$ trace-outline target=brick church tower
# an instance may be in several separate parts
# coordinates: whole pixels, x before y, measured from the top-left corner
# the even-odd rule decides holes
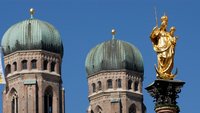
[[[64,113],[64,88],[62,88],[61,69],[62,58],[63,52],[63,47],[61,39],[59,34],[57,30],[50,24],[44,21],[33,18],[34,11],[35,10],[31,9],[31,18],[18,23],[10,27],[5,33],[2,40],[2,44],[4,56],[4,60],[6,80],[7,84],[3,92],[3,113]]]
[[[146,109],[143,103],[142,85],[143,79],[143,71],[144,73],[143,64],[143,60],[140,51],[134,46],[130,43],[115,39],[115,30],[112,30],[113,39],[109,40],[98,45],[92,49],[88,54],[86,60],[86,66],[88,82],[89,92],[88,99],[89,97],[89,106],[87,112],[90,113],[145,113]]]

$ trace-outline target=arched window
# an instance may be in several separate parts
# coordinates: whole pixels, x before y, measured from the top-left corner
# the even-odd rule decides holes
[[[93,93],[96,92],[96,87],[95,83],[92,83],[92,91]]]
[[[132,104],[129,108],[129,113],[136,113],[136,108],[135,104]]]
[[[52,113],[53,111],[53,94],[52,87],[49,86],[45,91],[44,98],[44,104],[45,110],[44,108],[44,113]]]
[[[128,80],[128,90],[132,89],[132,80]]]
[[[140,84],[136,81],[134,84],[134,91],[138,91],[138,84]]]
[[[28,69],[27,68],[27,60],[23,60],[22,63],[22,70]]]
[[[13,63],[14,71],[17,71],[17,63],[15,62]]]
[[[122,88],[121,81],[121,79],[117,79],[117,88]]]
[[[112,80],[110,79],[108,79],[107,82],[107,88],[109,89],[113,88],[112,84]]]
[[[36,61],[35,59],[31,61],[31,65],[32,69],[36,69],[37,67],[37,59]]]
[[[98,81],[98,90],[102,90],[102,86],[101,81]]]
[[[44,70],[47,70],[48,62],[47,60],[44,60],[43,67]]]
[[[4,74],[9,75],[7,74],[11,73],[11,65],[9,64],[7,64],[5,71],[6,73]]]
[[[91,112],[92,113],[94,113],[92,109]]]
[[[102,109],[98,104],[95,109],[95,113],[102,113],[104,111]]]
[[[11,92],[11,100],[12,98],[11,103],[11,113],[18,113],[18,97],[17,93],[15,89],[12,89]]]
[[[55,71],[55,65],[56,63],[55,62],[51,62],[51,72]]]

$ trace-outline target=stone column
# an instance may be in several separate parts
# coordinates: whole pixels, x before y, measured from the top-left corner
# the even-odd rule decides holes
[[[126,78],[124,82],[125,84],[125,90],[128,90],[128,80],[130,79]]]
[[[37,67],[38,70],[43,70],[44,69],[43,66],[44,61],[43,58],[38,58],[37,61],[37,65],[36,63]]]
[[[134,91],[135,91],[135,82],[136,82],[135,78],[134,78],[131,85],[131,90]]]
[[[142,92],[142,82],[141,78],[139,78],[138,85],[139,88],[138,89],[141,94]]]
[[[34,84],[26,84],[28,89],[27,90],[27,97],[28,97],[26,101],[27,101],[27,107],[28,113],[36,113],[36,85]]]
[[[127,78],[125,77],[123,77],[121,83],[122,81],[122,88],[123,90],[127,90]]]
[[[14,104],[15,108],[14,106],[14,112],[17,113],[17,106],[18,108],[17,103],[17,98],[18,97],[14,96]]]
[[[17,60],[17,71],[21,71],[22,69],[22,65],[21,60]]]
[[[52,112],[53,111],[52,113],[60,113],[60,102],[59,93],[60,91],[58,83],[57,85],[53,87],[53,93],[54,91],[53,96],[52,110],[53,108]]]
[[[60,65],[61,64],[57,61],[55,65],[55,72],[58,74],[60,74],[59,70],[60,66],[59,68]]]
[[[48,61],[47,68],[48,72],[51,72],[51,65],[52,61]]]
[[[180,111],[179,106],[177,104],[176,99],[179,97],[178,94],[179,93],[181,92],[181,89],[185,83],[186,82],[174,80],[169,80],[157,79],[159,80],[155,80],[150,86],[149,85],[146,89],[154,99],[155,103],[155,112],[158,113],[179,113]]]
[[[167,107],[162,107],[155,109],[156,113],[178,113],[180,111],[175,107],[169,107],[165,106]]]
[[[27,60],[27,70],[31,70],[32,68],[32,64],[31,60]]]
[[[62,93],[61,91],[62,95],[62,113],[65,113],[65,90],[66,89],[62,88]]]
[[[131,86],[131,90],[134,91],[135,91],[135,80],[136,79],[132,80]]]
[[[38,82],[37,86],[38,84],[38,92],[37,90],[38,94],[38,113],[44,113],[44,90],[45,90],[43,86],[44,84],[43,83],[43,79],[39,77],[38,76],[37,84]]]
[[[118,79],[115,80],[115,79],[112,80],[113,84],[113,89],[116,90],[118,86],[117,85],[118,80],[117,82]]]

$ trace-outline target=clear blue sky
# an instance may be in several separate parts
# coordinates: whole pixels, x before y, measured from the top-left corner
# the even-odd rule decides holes
[[[186,83],[182,91],[178,100],[178,104],[181,109],[181,113],[198,113],[199,109],[200,96],[200,92],[199,88],[200,84],[200,77],[199,73],[200,67],[200,49],[200,27],[200,9],[198,0],[192,2],[191,0],[137,0],[139,1],[133,0],[0,0],[0,37],[2,37],[6,30],[12,25],[18,22],[26,19],[30,17],[28,10],[32,7],[36,9],[36,13],[34,17],[48,22],[54,25],[60,31],[64,46],[64,54],[62,66],[62,72],[63,86],[66,90],[66,113],[85,113],[88,106],[88,101],[87,97],[88,93],[85,65],[85,59],[87,54],[93,47],[102,42],[111,39],[112,37],[110,32],[112,28],[116,28],[117,32],[116,38],[122,40],[132,43],[140,50],[143,56],[145,69],[143,89],[155,80],[155,71],[153,66],[156,62],[156,55],[152,48],[152,45],[149,36],[152,29],[155,25],[154,8],[156,6],[159,19],[165,12],[169,19],[169,27],[176,26],[177,30],[175,33],[179,38],[176,49],[175,62],[175,67],[178,67],[179,71],[177,79],[185,81]],[[144,98],[144,102],[147,108],[147,113],[154,113],[154,105],[153,100],[147,92],[146,90],[143,90]],[[0,85],[0,91],[3,91],[3,85]],[[2,113],[2,102],[0,102],[0,108]],[[2,94],[0,94],[0,101],[2,101]]]

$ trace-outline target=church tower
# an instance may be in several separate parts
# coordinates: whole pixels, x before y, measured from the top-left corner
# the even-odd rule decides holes
[[[87,77],[88,81],[89,93],[88,97],[89,99],[89,106],[87,112],[90,113],[145,113],[146,109],[143,103],[142,85],[143,79],[144,68],[143,67],[143,61],[142,56],[139,50],[133,45],[127,42],[121,40],[115,39],[115,30],[112,30],[113,38],[96,46],[89,52],[87,56],[85,66],[86,64]]]
[[[35,10],[30,8],[31,18],[25,20],[21,22],[15,24],[10,27],[5,33],[2,40],[1,44],[3,48],[4,57],[5,73],[7,83],[5,88],[3,92],[3,113],[64,113],[64,88],[62,88],[61,70],[61,66],[63,53],[63,47],[61,39],[59,33],[52,25],[47,22],[36,19],[33,16]]]

